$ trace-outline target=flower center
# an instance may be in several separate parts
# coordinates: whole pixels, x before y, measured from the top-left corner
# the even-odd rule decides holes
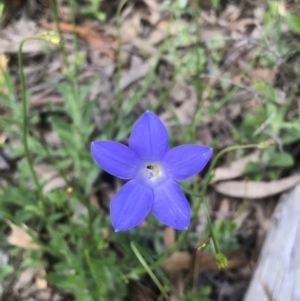
[[[144,171],[148,180],[155,180],[161,173],[161,171],[159,165],[155,163],[147,163]]]

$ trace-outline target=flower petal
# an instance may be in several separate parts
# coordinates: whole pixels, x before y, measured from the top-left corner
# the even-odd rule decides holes
[[[175,229],[182,230],[187,229],[189,225],[190,221],[191,213],[190,206],[187,200],[180,187],[175,181],[169,180],[163,184],[153,188],[154,194],[154,201],[152,211],[156,218],[163,223]]]
[[[168,135],[167,131],[165,127],[159,118],[153,113],[149,111],[147,111],[138,119],[133,127],[129,140],[129,147],[133,149],[140,156],[142,160],[153,161],[157,161],[161,160],[168,149]]]
[[[134,179],[125,184],[113,198],[110,205],[110,212],[111,216],[112,224],[116,232],[121,231],[127,230],[137,225],[146,218],[153,204],[153,193],[151,189],[144,185],[138,180]]]
[[[183,180],[188,178],[198,173],[203,169],[210,159],[212,154],[212,148],[205,146],[189,144],[185,144],[174,148],[168,151],[165,155],[162,162],[165,171],[172,179],[177,180]]]
[[[130,179],[135,177],[139,172],[142,164],[140,159],[138,155],[131,149],[127,146],[123,144],[117,142],[109,141],[94,141],[91,145],[91,151],[92,155],[95,160],[100,166],[104,170],[114,176],[124,179]]]

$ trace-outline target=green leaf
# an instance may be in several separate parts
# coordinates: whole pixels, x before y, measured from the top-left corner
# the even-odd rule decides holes
[[[12,265],[6,264],[1,264],[0,277],[1,280],[3,280],[8,276],[14,272],[14,267]],[[0,255],[4,257],[4,253]]]
[[[294,165],[294,161],[293,157],[289,154],[285,152],[277,152],[272,154],[271,153],[269,160],[269,166],[273,167],[277,167],[286,168],[290,167]]]
[[[4,8],[4,4],[2,3],[0,3],[0,17],[2,17]]]
[[[74,139],[74,129],[72,123],[59,116],[50,116],[49,120],[54,130],[58,135],[62,142],[63,141],[65,145],[71,149],[75,149],[74,150],[78,149],[78,147],[75,142]]]
[[[294,128],[288,128],[290,129],[286,129],[286,130],[282,136],[282,143],[284,144],[288,144],[293,143],[300,140],[300,131],[298,129]]]
[[[286,18],[288,25],[292,31],[292,32],[296,34],[300,34],[300,19],[296,16],[291,14],[287,14],[286,17]]]

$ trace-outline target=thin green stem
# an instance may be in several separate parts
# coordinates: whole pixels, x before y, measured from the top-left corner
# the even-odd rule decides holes
[[[70,16],[72,25],[73,35],[73,40],[75,53],[78,54],[79,51],[78,42],[76,31],[76,27],[75,16],[74,11],[75,13],[75,5],[74,0],[68,0],[69,5],[71,9],[70,10]]]
[[[74,101],[76,101],[77,107],[79,107],[80,97],[80,86],[78,80],[78,63],[76,58],[77,58],[79,51],[78,41],[77,36],[76,30],[75,13],[74,15],[75,9],[75,4],[74,0],[68,0],[69,5],[71,9],[70,10],[70,16],[72,27],[73,44],[75,56],[75,60],[72,65],[73,65],[73,68],[68,68],[67,76],[72,86],[72,90]],[[82,135],[81,126],[77,129],[79,134]],[[75,125],[78,126],[82,123],[80,121],[78,124],[78,119],[77,117]],[[68,67],[71,67],[70,63]],[[79,119],[81,115],[79,113]]]
[[[193,2],[194,6],[194,15],[196,26],[196,43],[195,47],[196,65],[196,73],[194,81],[194,85],[196,92],[197,99],[196,108],[195,108],[191,123],[192,125],[191,130],[192,128],[191,139],[195,139],[196,134],[196,130],[198,122],[198,113],[199,113],[202,100],[202,84],[200,80],[199,80],[202,70],[200,54],[199,50],[201,46],[201,41],[200,20],[200,7],[198,4],[198,0],[194,0]]]
[[[194,192],[188,191],[188,193],[195,196],[199,198],[199,201],[196,206],[194,211],[195,213],[199,212],[200,207],[208,186],[212,178],[213,169],[214,169],[219,159],[226,153],[233,150],[243,149],[256,148],[260,148],[260,149],[268,147],[271,144],[268,141],[263,143],[258,144],[238,145],[228,147],[219,152],[213,160],[205,177],[201,191],[199,194],[195,194]],[[158,264],[162,262],[178,249],[185,243],[188,236],[189,231],[182,231],[177,241],[172,248],[166,251],[157,262]],[[190,227],[191,229],[195,225],[196,221],[193,215]],[[214,240],[213,238],[215,250],[219,250],[218,249],[215,238]],[[208,224],[211,220],[209,215],[207,215],[208,219]],[[212,236],[214,235],[212,230]],[[212,223],[209,224],[212,225]]]
[[[149,266],[140,253],[136,246],[134,242],[131,242],[130,244],[133,251],[140,262],[148,273],[149,275],[157,286],[167,301],[172,301],[171,299],[162,285],[154,274]]]
[[[182,299],[176,289],[167,277],[166,277],[161,268],[147,252],[147,251],[143,249],[140,245],[136,244],[136,246],[146,261],[148,262],[150,269],[154,270],[156,273],[165,284],[166,285],[171,289],[173,294],[177,297],[178,300],[182,300]]]
[[[219,253],[217,244],[213,230],[213,227],[212,222],[210,216],[208,204],[205,197],[208,185],[212,178],[213,170],[215,167],[219,159],[225,154],[233,150],[246,149],[253,148],[257,148],[258,144],[250,144],[246,145],[237,145],[228,147],[219,152],[213,160],[211,164],[210,165],[209,169],[205,178],[203,184],[201,191],[199,195],[199,200],[196,207],[194,211],[196,215],[199,211],[203,200],[204,201],[207,220],[210,233],[213,243],[216,254]],[[194,219],[193,219],[191,227],[195,224],[196,220]]]
[[[97,290],[101,291],[100,290],[101,286],[102,286],[101,281],[97,275],[91,260],[89,253],[87,249],[84,249],[84,255],[92,277],[97,288]],[[100,297],[101,297],[101,295],[97,296]]]
[[[257,144],[250,144],[246,145],[237,145],[228,147],[219,152],[212,161],[212,162],[209,167],[208,171],[203,183],[200,195],[204,196],[206,193],[207,188],[212,178],[213,170],[215,167],[219,159],[225,154],[231,151],[236,150],[254,148],[258,148],[259,145]],[[200,205],[198,205],[197,209],[199,210]]]
[[[128,0],[122,0],[118,6],[116,14],[117,40],[116,56],[117,64],[117,75],[116,73],[117,78],[116,83],[117,81],[115,92],[116,96],[115,99],[115,103],[113,109],[113,115],[111,119],[110,123],[108,127],[108,138],[112,138],[113,131],[115,124],[118,119],[118,115],[120,111],[122,104],[122,98],[120,86],[120,82],[122,74],[122,67],[121,50],[121,46],[122,42],[120,18],[121,16],[121,11],[127,1]]]
[[[116,50],[117,62],[117,78],[116,97],[116,103],[114,107],[114,111],[115,115],[118,113],[122,100],[120,86],[120,82],[122,74],[122,69],[121,50],[121,25],[120,23],[121,11],[126,1],[122,1],[118,7],[116,16],[116,20],[117,24],[116,23],[117,31],[117,46]]]
[[[19,76],[20,76],[21,90],[22,111],[23,115],[23,140],[25,156],[29,166],[40,200],[40,203],[44,214],[47,216],[46,212],[46,208],[45,199],[42,192],[42,189],[39,182],[38,177],[34,169],[32,160],[31,160],[29,148],[28,143],[29,130],[28,119],[28,115],[26,87],[23,62],[22,49],[26,41],[34,39],[39,39],[37,38],[25,38],[19,43],[18,54]]]
[[[62,55],[65,68],[68,68],[69,64],[68,65],[67,52],[65,46],[64,40],[61,29],[60,29],[58,13],[57,12],[56,6],[54,0],[50,0],[50,5],[53,16],[54,21],[60,40],[60,46]]]
[[[219,250],[217,242],[214,234],[212,221],[211,220],[208,204],[206,198],[204,198],[204,204],[206,215],[208,228],[211,238],[212,239],[215,251],[215,254],[218,254],[219,252]]]

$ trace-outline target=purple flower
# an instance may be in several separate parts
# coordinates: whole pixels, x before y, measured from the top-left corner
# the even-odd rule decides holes
[[[169,150],[167,130],[159,118],[153,112],[147,111],[135,122],[129,140],[129,146],[114,141],[96,141],[91,143],[91,152],[93,157],[102,169],[114,176],[124,179],[130,179],[113,198],[110,205],[111,220],[115,231],[123,231],[131,228],[142,222],[151,210],[158,220],[167,225],[179,230],[188,229],[191,214],[189,204],[177,181],[186,179],[200,172],[205,166],[213,153],[210,147],[192,144],[181,145]]]

